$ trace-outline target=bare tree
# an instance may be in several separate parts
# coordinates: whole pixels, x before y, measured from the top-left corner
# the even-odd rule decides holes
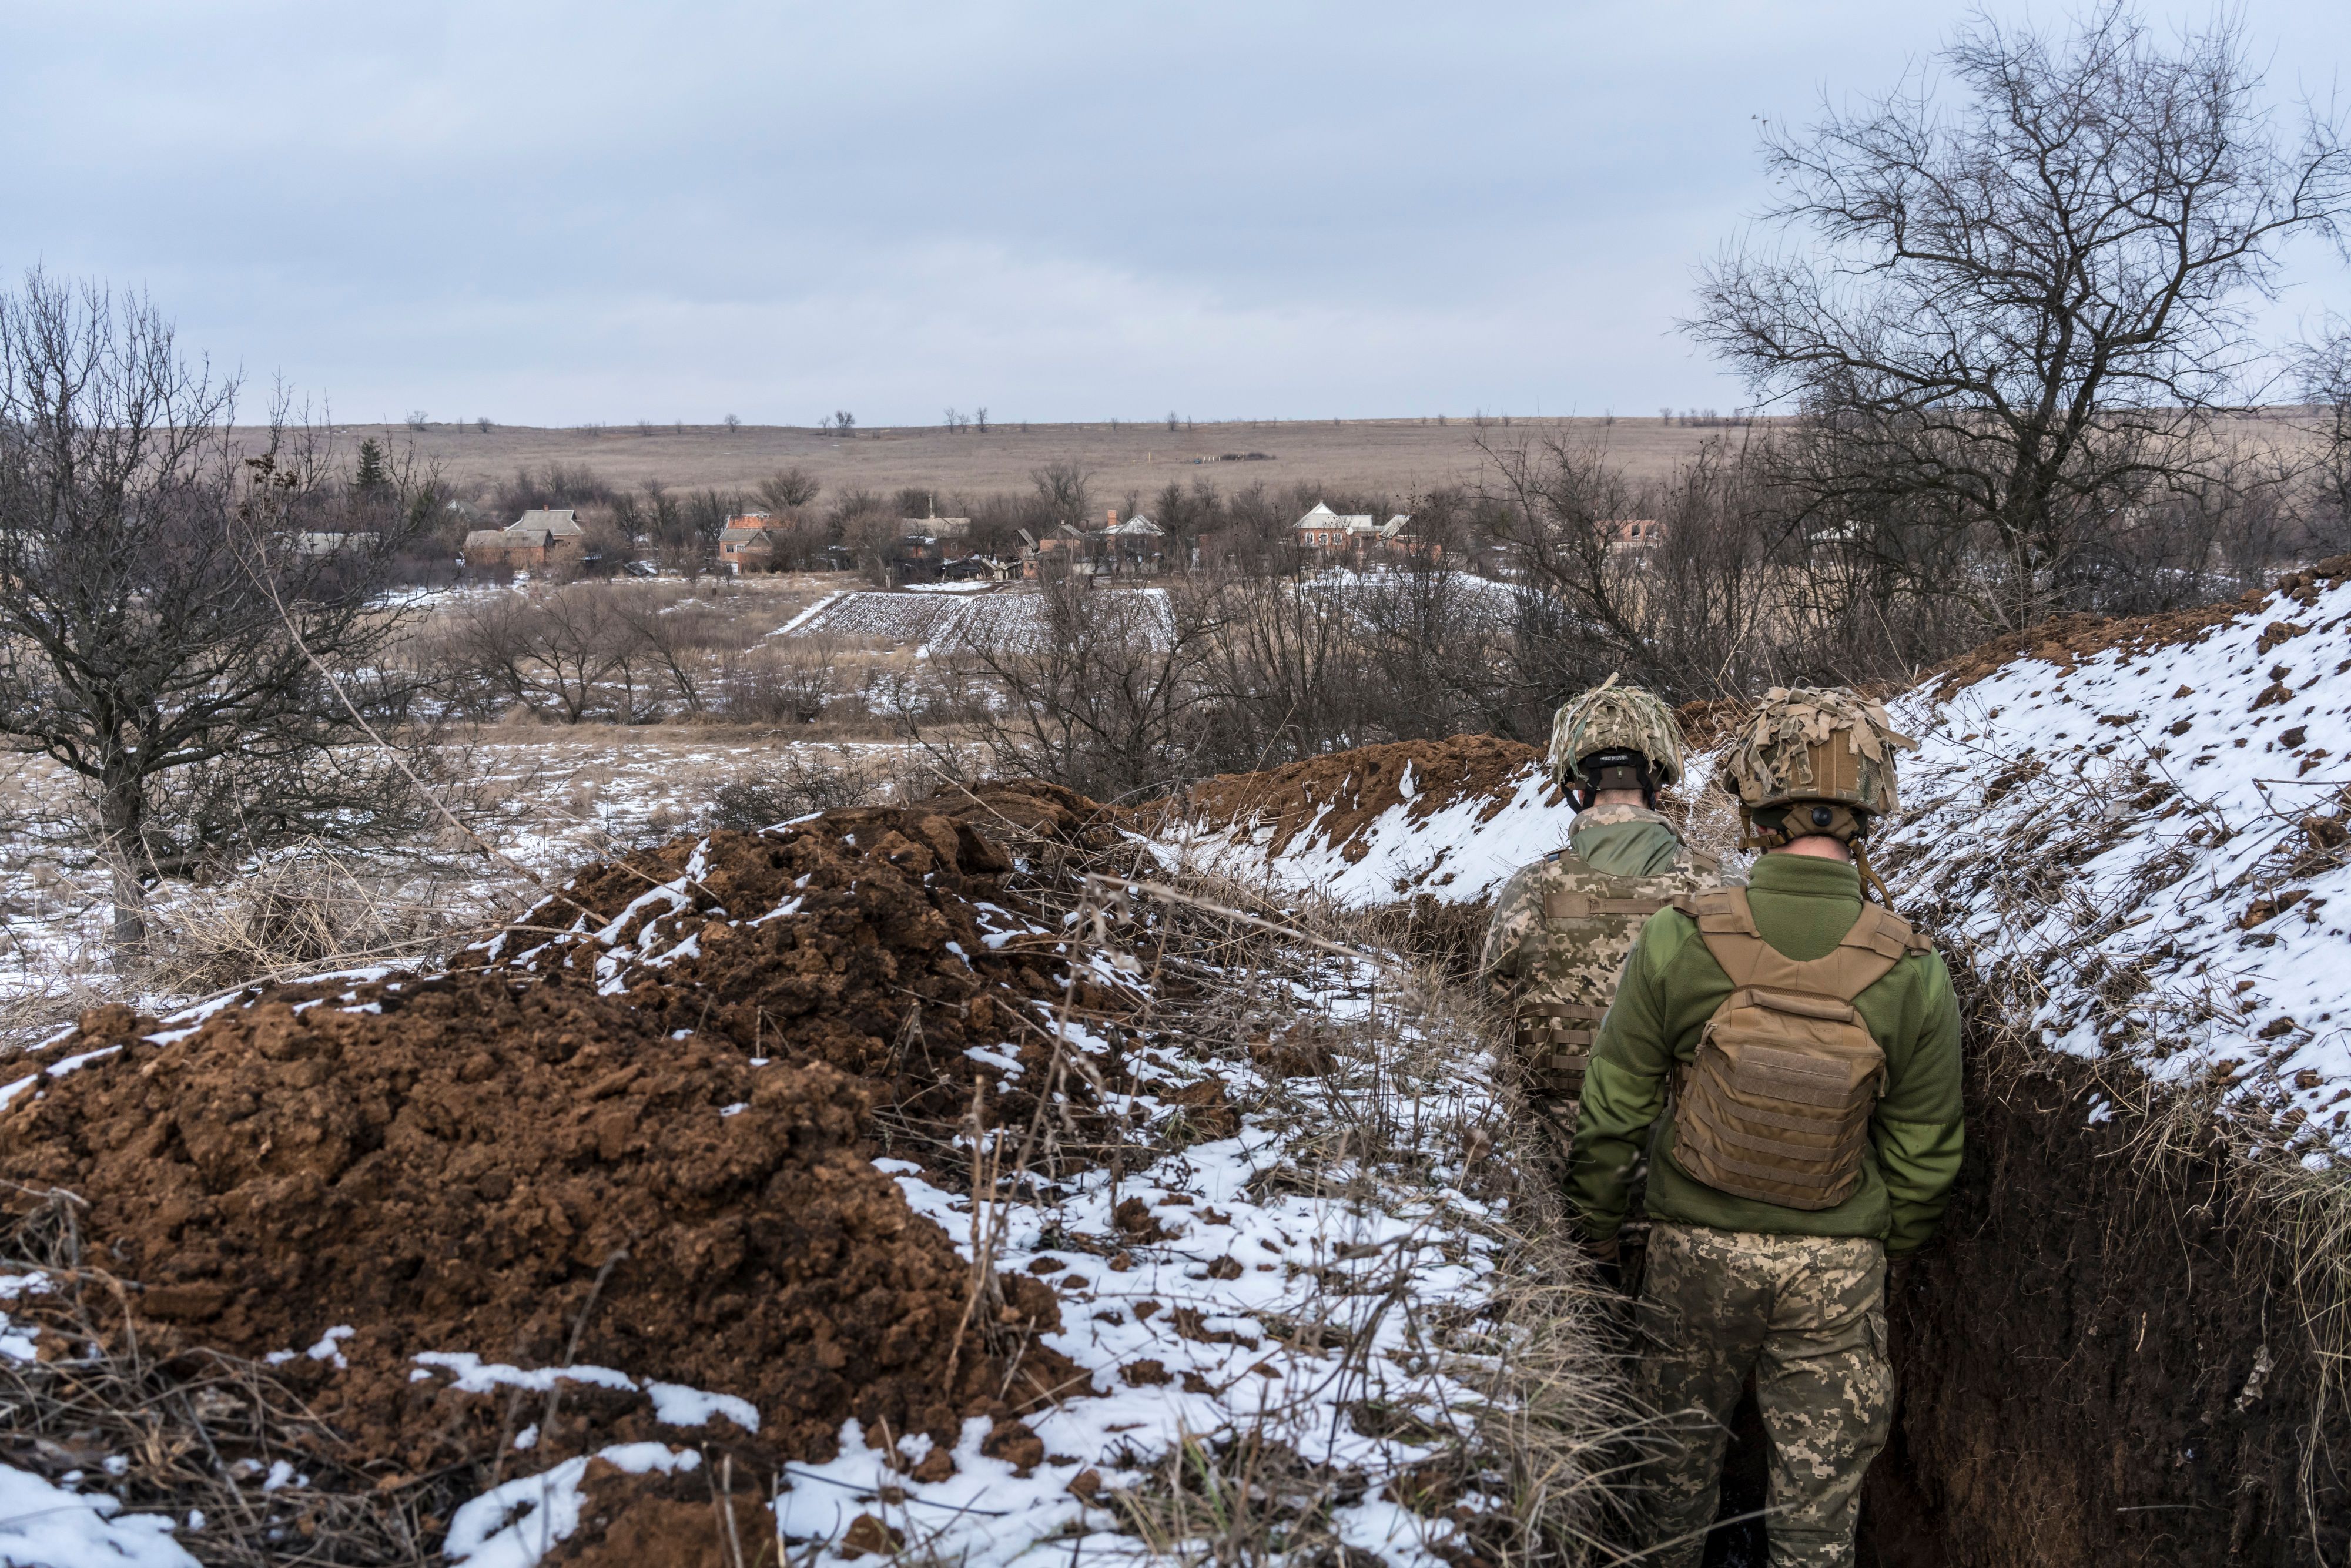
[[[2205,415],[2246,388],[2257,361],[2247,306],[2273,291],[2281,246],[2295,235],[2336,235],[2351,193],[2351,158],[2332,123],[2308,114],[2290,145],[2270,126],[2240,31],[2228,20],[2166,48],[2126,5],[2106,3],[2061,38],[1977,19],[1939,57],[1961,99],[1941,103],[1925,75],[1797,133],[1766,133],[1765,163],[1782,193],[1767,221],[1811,237],[1806,251],[1732,250],[1708,269],[1691,333],[1740,369],[1760,399],[1805,410],[1816,434],[1787,474],[1823,517],[1841,517],[1856,499],[1919,497],[1950,527],[1987,532],[2006,570],[1982,608],[1993,620],[2023,624],[2068,602],[2067,571],[2088,533],[2156,488],[2208,478]]]
[[[740,430],[742,423],[740,416],[732,413],[725,414],[722,423],[730,434]]]
[[[821,487],[815,477],[798,465],[779,470],[758,484],[758,492],[763,504],[777,511],[789,511],[807,506],[816,498]]]
[[[574,586],[530,596],[503,595],[468,602],[459,614],[452,639],[454,653],[503,695],[533,714],[568,724],[580,724],[608,701],[601,685],[619,670],[630,653],[632,627],[615,612],[612,592],[598,587]]]
[[[989,428],[988,410],[984,404],[975,409],[975,422],[977,432],[982,434],[986,434]]]
[[[1090,486],[1092,476],[1074,460],[1057,460],[1032,469],[1029,476],[1040,503],[1054,521],[1081,522],[1090,513],[1092,505]]]
[[[402,613],[372,604],[416,527],[411,507],[371,502],[362,528],[351,528],[353,499],[324,442],[278,428],[257,448],[233,434],[235,387],[180,359],[170,326],[145,299],[78,287],[36,271],[0,302],[0,736],[17,749],[47,755],[88,784],[95,829],[114,867],[112,936],[119,952],[136,953],[146,940],[146,886],[158,876],[184,875],[258,845],[321,834],[340,837],[395,809],[395,792],[351,744],[361,733],[327,677],[336,672],[362,703],[396,683],[382,654],[405,628]]]
[[[427,413],[423,410],[412,410],[406,416],[406,424],[411,431],[420,433],[427,429],[428,420]]]
[[[2315,413],[2319,449],[2314,466],[2310,532],[2312,544],[2320,555],[2351,549],[2351,321],[2330,319],[2320,335],[2294,356],[2301,394]]]
[[[1034,622],[1007,625],[982,615],[964,621],[951,643],[955,660],[999,693],[1002,700],[976,705],[959,716],[964,733],[976,733],[997,773],[1047,778],[1105,800],[1149,793],[1198,771],[1201,743],[1213,699],[1200,681],[1218,620],[1215,596],[1185,584],[1164,591],[1092,591],[1081,581],[1046,582],[1037,597],[1002,601],[1005,605],[1034,605]]]

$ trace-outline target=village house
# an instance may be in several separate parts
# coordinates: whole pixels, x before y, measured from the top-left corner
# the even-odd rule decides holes
[[[1360,568],[1374,556],[1402,560],[1424,559],[1433,563],[1442,557],[1442,546],[1423,539],[1411,528],[1412,517],[1397,513],[1383,525],[1369,515],[1336,515],[1325,503],[1320,501],[1293,525],[1293,535],[1301,552],[1327,564],[1351,563]]]
[[[1655,519],[1620,519],[1601,523],[1599,528],[1609,536],[1609,545],[1612,549],[1625,550],[1649,549],[1662,542],[1665,535],[1664,524]]]
[[[1141,513],[1122,522],[1113,507],[1106,511],[1103,528],[1089,531],[1064,522],[1041,540],[1020,529],[1026,546],[1020,561],[1021,576],[1029,580],[1079,577],[1090,579],[1158,575],[1165,570],[1165,530]]]
[[[539,570],[581,564],[586,553],[585,533],[572,508],[530,509],[502,529],[477,529],[466,534],[460,556],[468,570]]]
[[[774,520],[769,513],[755,512],[728,517],[719,537],[719,563],[732,575],[774,570],[776,559],[776,540],[770,529]]]

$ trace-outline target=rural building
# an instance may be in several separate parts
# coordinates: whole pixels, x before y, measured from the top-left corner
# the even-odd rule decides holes
[[[1340,515],[1320,501],[1293,525],[1293,534],[1301,551],[1330,564],[1351,563],[1359,567],[1375,556],[1402,560],[1437,561],[1444,554],[1441,545],[1422,539],[1412,528],[1412,517],[1397,513],[1383,525],[1369,515]]]
[[[719,562],[733,575],[773,570],[776,560],[776,543],[771,529],[774,520],[769,513],[755,512],[727,517],[719,538]]]
[[[1610,536],[1609,541],[1611,549],[1646,549],[1662,542],[1665,535],[1664,524],[1655,519],[1619,519],[1602,523],[1598,526]]]
[[[477,529],[467,534],[462,548],[462,563],[470,570],[544,570],[551,567],[580,565],[586,555],[585,532],[571,508],[528,510],[513,523],[501,529]]]
[[[1156,575],[1165,570],[1165,531],[1151,519],[1140,514],[1123,522],[1111,508],[1102,528],[1087,531],[1065,522],[1040,541],[1022,530],[1021,537],[1029,543],[1021,559],[1021,575],[1028,580],[1072,577],[1094,578]]]

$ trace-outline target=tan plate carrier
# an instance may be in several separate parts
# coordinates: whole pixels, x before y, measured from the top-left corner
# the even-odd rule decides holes
[[[1853,927],[1827,956],[1806,962],[1793,961],[1771,947],[1757,930],[1744,888],[1727,888],[1675,900],[1676,906],[1695,919],[1705,945],[1734,988],[1706,1025],[1693,1061],[1677,1072],[1674,1160],[1692,1176],[1727,1193],[1807,1211],[1833,1207],[1857,1186],[1872,1112],[1886,1085],[1886,1056],[1852,1002],[1908,955],[1932,950],[1928,940],[1892,911],[1866,902]]]
[[[1607,1010],[1604,1001],[1600,1005],[1549,1000],[1521,1002],[1514,1013],[1514,1044],[1520,1060],[1534,1071],[1545,1093],[1559,1099],[1579,1099],[1600,1024]],[[1545,921],[1587,921],[1601,917],[1628,917],[1634,924],[1622,929],[1614,945],[1628,949],[1641,922],[1674,903],[1671,897],[1597,897],[1583,892],[1554,890],[1544,894],[1542,905]],[[1625,877],[1607,880],[1635,885],[1658,879]]]

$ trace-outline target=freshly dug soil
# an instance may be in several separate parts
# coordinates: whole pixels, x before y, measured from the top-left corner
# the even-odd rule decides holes
[[[549,1568],[733,1568],[736,1546],[744,1563],[772,1560],[772,1519],[762,1499],[736,1478],[737,1491],[722,1499],[706,1467],[677,1474],[632,1475],[599,1459],[590,1461],[581,1489],[586,1499],[579,1528],[541,1560]],[[728,1538],[725,1511],[732,1502],[733,1539]]]
[[[844,1418],[951,1445],[964,1416],[1027,1406],[1081,1379],[1031,1336],[1060,1322],[1052,1290],[1023,1275],[974,1307],[971,1270],[870,1160],[883,1150],[962,1166],[947,1137],[976,1114],[990,1124],[1029,1114],[1027,1091],[996,1092],[1004,1071],[963,1054],[982,1042],[1044,1064],[1050,1041],[1013,1019],[1065,998],[1050,945],[987,946],[979,904],[1017,905],[1014,855],[954,812],[982,816],[1025,855],[1095,853],[1102,829],[1082,798],[1040,787],[973,796],[952,807],[850,810],[764,835],[721,833],[588,870],[467,968],[427,979],[270,988],[242,998],[182,1038],[150,1043],[156,1024],[120,1007],[94,1009],[52,1058],[117,1045],[117,1052],[21,1093],[0,1118],[0,1177],[33,1189],[10,1199],[21,1213],[53,1186],[78,1195],[87,1244],[123,1281],[143,1344],[208,1346],[254,1357],[315,1345],[334,1326],[351,1334],[276,1370],[362,1451],[413,1474],[480,1457],[527,1423],[543,1425],[535,1465],[595,1442],[662,1436],[643,1395],[566,1383],[559,1415],[543,1396],[451,1395],[442,1373],[412,1382],[416,1354],[456,1350],[531,1369],[578,1364],[748,1398],[760,1416],[756,1439],[720,1416],[705,1430],[758,1459],[829,1458]],[[1120,998],[1087,982],[1071,994],[1109,1010]],[[1061,1084],[1083,1118],[1088,1085],[1072,1073]],[[693,867],[679,896],[646,896]],[[590,934],[622,917],[610,949]]]
[[[73,1190],[90,1205],[84,1225],[119,1274],[146,1287],[131,1298],[140,1317],[248,1357],[312,1345],[330,1326],[351,1325],[345,1373],[298,1356],[285,1370],[310,1379],[319,1409],[366,1448],[416,1469],[448,1460],[438,1379],[410,1383],[413,1354],[458,1349],[529,1367],[580,1362],[752,1399],[765,1442],[788,1454],[824,1455],[847,1415],[950,1439],[966,1410],[983,1406],[1001,1372],[973,1335],[951,1386],[945,1372],[968,1295],[969,1270],[862,1153],[871,1098],[861,1082],[823,1061],[756,1069],[725,1040],[671,1040],[636,1010],[557,973],[533,982],[482,973],[358,988],[346,1005],[287,992],[219,1014],[186,1040],[134,1047],[21,1097],[0,1123],[0,1176]],[[1049,1291],[1023,1292],[1026,1324],[1059,1322]]]
[[[1458,735],[1440,741],[1408,741],[1361,747],[1292,763],[1269,772],[1218,776],[1195,786],[1185,798],[1185,811],[1193,821],[1212,827],[1254,821],[1272,823],[1276,831],[1265,852],[1277,856],[1311,829],[1313,841],[1362,854],[1360,835],[1379,815],[1406,802],[1402,789],[1408,769],[1413,789],[1407,820],[1419,822],[1467,796],[1489,801],[1485,820],[1507,806],[1516,777],[1542,759],[1541,751],[1518,742],[1489,736]]]
[[[1970,1065],[1967,1161],[1943,1231],[1889,1307],[1900,1394],[1893,1442],[1870,1476],[1863,1517],[1861,1563],[1894,1568],[2070,1568],[2082,1563],[2321,1567],[2351,1554],[2351,1422],[2337,1382],[2313,1431],[2321,1375],[2281,1240],[2248,1209],[2244,1161],[2224,1148],[2150,1169],[2124,1150],[2120,1124],[2086,1124],[2093,1080],[2088,1066],[2049,1057],[2024,1072],[1996,1073],[1980,1057]]]

